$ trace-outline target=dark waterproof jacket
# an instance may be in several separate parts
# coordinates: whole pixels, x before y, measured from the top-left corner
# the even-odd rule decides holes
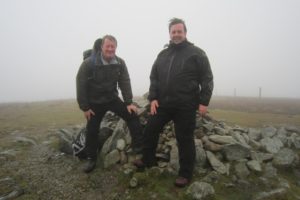
[[[150,86],[148,99],[151,101],[154,100],[158,100],[160,106],[179,106],[183,108],[198,108],[199,103],[206,106],[209,104],[213,89],[213,76],[208,59],[204,51],[187,41],[185,41],[179,44],[170,43],[168,47],[159,53],[158,57],[153,65],[150,77]]]
[[[130,79],[126,65],[123,59],[116,57],[118,63],[114,64],[104,65],[101,60],[101,56],[100,52],[85,59],[81,65],[77,74],[76,80],[77,92],[77,99],[79,106],[81,110],[86,111],[89,109],[91,104],[97,104],[108,103],[118,98],[118,87],[120,88],[125,104],[132,104],[132,92],[131,88]]]

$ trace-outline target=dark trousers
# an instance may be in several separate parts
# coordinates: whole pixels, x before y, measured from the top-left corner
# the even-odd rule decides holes
[[[189,110],[177,108],[167,108],[159,107],[156,115],[151,116],[145,128],[144,134],[144,138],[143,161],[147,166],[152,166],[156,164],[155,154],[159,136],[163,129],[164,125],[173,120],[175,127],[175,133],[178,147],[179,155],[179,165],[180,163],[179,175],[186,178],[191,179],[194,167],[195,159],[195,148],[194,135],[196,112],[194,109],[189,109]]]
[[[91,159],[97,159],[98,139],[98,135],[101,122],[104,116],[107,111],[112,111],[126,121],[132,138],[132,148],[139,148],[142,144],[142,128],[138,116],[134,113],[130,114],[127,109],[126,105],[119,99],[108,103],[102,104],[97,104],[91,105],[91,108],[95,114],[95,115],[90,118],[87,122],[87,128],[86,145],[88,157]]]

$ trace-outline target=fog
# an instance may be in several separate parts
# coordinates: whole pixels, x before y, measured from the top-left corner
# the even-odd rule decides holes
[[[210,61],[214,77],[215,86],[214,95],[234,95],[256,97],[261,86],[263,97],[277,97],[300,98],[300,74],[300,39],[300,1],[296,0],[189,0],[182,1],[176,0],[154,0],[150,1],[130,0],[112,0],[108,1],[96,0],[2,0],[0,10],[0,22],[1,26],[0,37],[0,102],[33,101],[72,98],[76,97],[75,77],[82,60],[82,52],[92,47],[94,40],[106,34],[113,34],[118,40],[117,55],[124,59],[129,71],[134,95],[142,95],[149,89],[149,74],[153,63],[158,53],[169,40],[168,27],[168,22],[171,18],[176,17],[184,19],[188,28],[187,39],[206,52]]]

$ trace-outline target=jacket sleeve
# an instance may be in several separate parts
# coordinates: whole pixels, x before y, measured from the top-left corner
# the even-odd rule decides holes
[[[200,101],[197,103],[205,106],[208,106],[211,98],[214,86],[213,80],[213,76],[209,61],[207,57],[204,52],[204,54],[197,58],[197,62],[200,67],[200,72],[199,81],[201,89],[200,91],[198,100]]]
[[[158,98],[158,85],[159,81],[158,81],[157,64],[157,58],[152,67],[152,69],[150,75],[150,83],[148,99],[150,102],[154,100],[157,100]]]
[[[126,105],[128,105],[132,103],[133,94],[132,93],[131,84],[129,74],[127,68],[127,67],[124,61],[122,59],[121,63],[122,68],[120,72],[119,80],[118,81],[118,85],[121,91],[123,99]]]
[[[76,77],[77,101],[79,105],[79,107],[82,111],[86,111],[90,109],[87,92],[88,92],[88,76],[87,63],[85,60],[81,65],[79,69]]]

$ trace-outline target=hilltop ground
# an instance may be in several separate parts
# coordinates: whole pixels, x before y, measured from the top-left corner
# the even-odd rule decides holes
[[[52,101],[25,103],[10,103],[0,104],[0,152],[5,152],[7,156],[0,156],[0,179],[7,177],[13,178],[24,192],[18,199],[125,199],[135,199],[133,190],[128,190],[127,179],[121,174],[122,169],[117,165],[114,169],[104,170],[99,167],[93,173],[88,175],[81,173],[80,168],[81,162],[70,156],[63,155],[57,151],[55,144],[50,142],[54,139],[50,136],[61,128],[72,127],[85,124],[83,116],[77,105],[75,100],[58,100]],[[223,120],[227,123],[234,124],[245,127],[261,127],[268,124],[276,126],[283,125],[292,125],[300,127],[300,99],[265,99],[233,97],[213,97],[210,107],[210,116],[219,120]],[[159,181],[157,185],[162,186],[158,192],[156,187],[156,193],[149,199],[181,199],[184,190],[175,188],[172,184],[173,177],[169,177]],[[19,139],[24,137],[29,138],[29,141],[21,142]],[[142,194],[150,191],[137,191],[137,194]],[[221,195],[215,199],[224,199]],[[165,194],[160,198],[159,193]],[[4,192],[0,190],[0,195]]]

